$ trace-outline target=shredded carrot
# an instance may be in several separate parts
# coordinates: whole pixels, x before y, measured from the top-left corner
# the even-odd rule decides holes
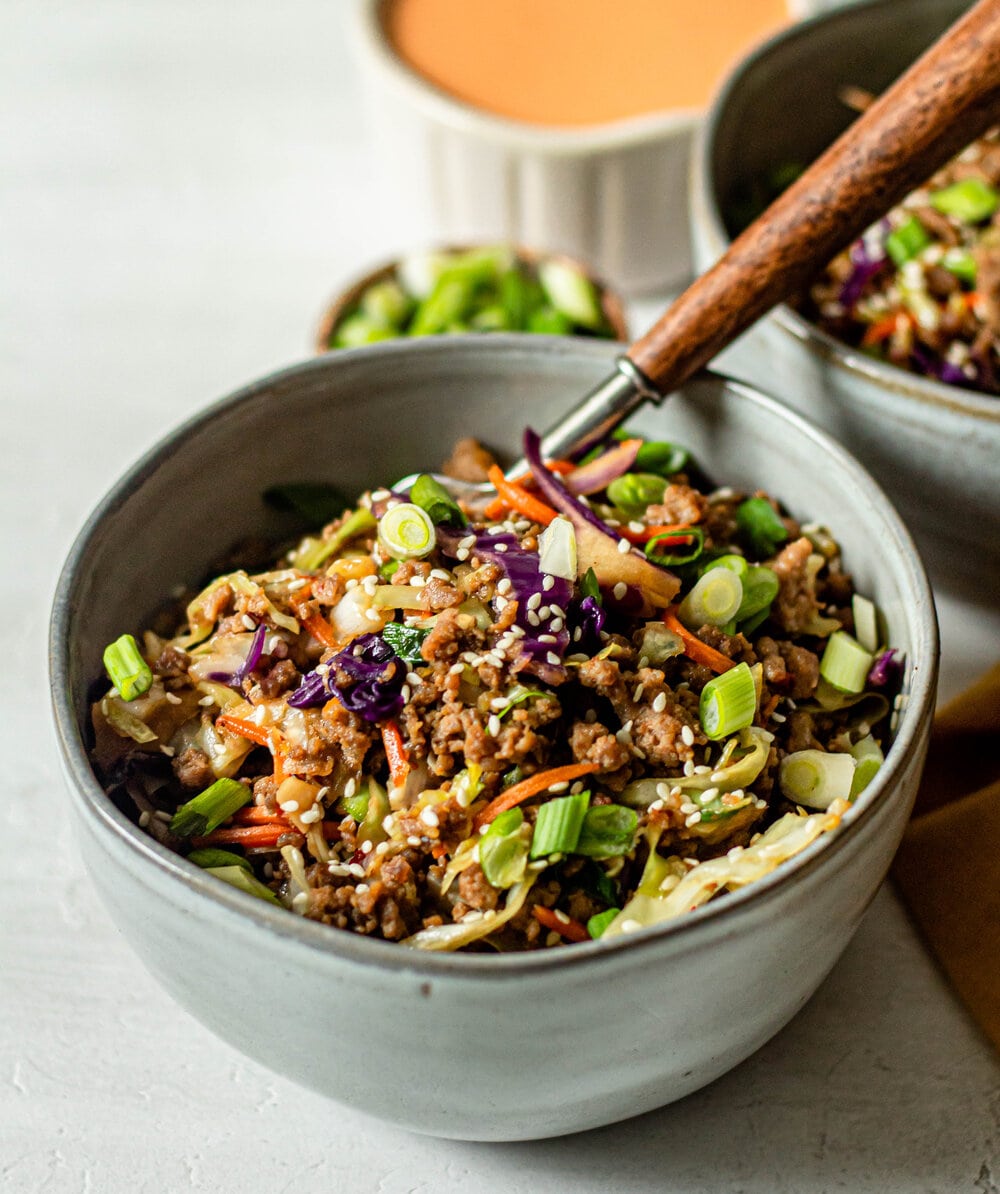
[[[558,767],[537,773],[513,785],[490,802],[474,819],[474,827],[477,831],[484,825],[491,823],[497,816],[557,783],[574,780],[597,770],[597,764],[585,762]]]
[[[898,320],[910,321],[911,317],[906,312],[897,311],[869,325],[864,334],[861,343],[866,346],[882,343],[896,333]]]
[[[660,525],[643,527],[641,531],[636,531],[627,526],[616,528],[619,534],[633,544],[644,544],[657,536],[670,535],[673,541],[679,544],[692,542],[695,537],[689,524],[678,524],[676,525]]]
[[[766,725],[781,699],[781,694],[777,693],[772,694],[764,709],[761,712],[761,720],[762,724]]]
[[[271,733],[267,730],[251,721],[226,714],[221,714],[215,721],[216,727],[221,728],[233,735],[244,738],[259,745],[270,748],[272,744]]]
[[[305,616],[300,616],[301,625],[315,638],[325,646],[334,650],[339,650],[342,644],[328,621],[321,615],[317,613]]]
[[[963,297],[966,307],[972,309],[981,301],[981,295],[975,291],[964,293]]]
[[[287,773],[285,765],[285,756],[283,752],[275,750],[273,753],[273,777],[276,784],[280,785],[287,777]]]
[[[559,934],[569,941],[576,942],[585,942],[591,939],[586,927],[580,922],[572,918],[561,916],[551,909],[542,905],[535,904],[532,909],[533,914],[542,926]]]
[[[557,516],[557,512],[518,484],[506,479],[499,466],[495,465],[490,468],[488,475],[490,481],[497,490],[499,497],[513,510],[536,522],[546,526]]]
[[[232,816],[231,820],[237,825],[281,824],[291,829],[287,816],[281,812],[272,812],[260,806],[250,805],[238,810]]]
[[[249,848],[264,848],[276,846],[279,838],[284,834],[296,831],[288,823],[274,823],[241,826],[237,825],[218,828],[206,835],[192,838],[192,844],[197,848],[207,845],[237,845]],[[325,821],[321,824],[325,840],[337,840],[339,836],[339,827],[336,822]]]
[[[708,645],[685,628],[676,616],[675,610],[672,606],[664,612],[662,619],[669,629],[680,637],[684,646],[684,653],[695,662],[706,666],[716,673],[722,673],[735,666],[735,661],[729,658]]]
[[[394,721],[388,721],[382,728],[382,738],[393,785],[398,787],[405,782],[410,768],[409,759],[398,724]]]

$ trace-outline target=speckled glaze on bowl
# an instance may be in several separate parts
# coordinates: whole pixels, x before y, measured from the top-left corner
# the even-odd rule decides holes
[[[551,1136],[612,1122],[681,1098],[736,1065],[780,1029],[808,999],[844,949],[888,867],[909,813],[926,750],[937,672],[936,624],[929,587],[910,539],[880,490],[852,459],[800,418],[743,385],[705,376],[634,423],[646,432],[686,443],[711,475],[738,485],[766,484],[796,513],[834,526],[859,587],[881,606],[891,642],[905,654],[907,703],[886,764],[837,832],[762,881],[669,925],[614,941],[520,955],[430,956],[308,922],[229,888],[158,845],[114,807],[92,774],[86,753],[87,696],[107,641],[139,625],[179,580],[198,581],[213,554],[247,535],[286,533],[259,497],[269,485],[292,478],[329,478],[349,492],[440,461],[456,437],[473,432],[514,454],[523,424],[545,425],[608,371],[616,346],[568,339],[497,334],[394,342],[326,355],[242,389],[170,435],[116,484],[81,531],[58,585],[51,627],[51,681],[55,715],[80,847],[96,888],[143,962],[184,1007],[234,1046],[271,1069],[380,1118],[440,1136],[498,1141]]]
[[[1000,398],[949,386],[877,361],[837,341],[785,305],[757,324],[721,360],[727,370],[767,389],[820,424],[862,460],[893,499],[916,540],[936,584],[977,601],[995,602],[1000,591]],[[728,79],[707,117],[695,147],[690,204],[696,265],[706,269],[731,242],[724,215],[737,189],[785,162],[809,162],[847,126],[853,116],[837,99],[838,88],[849,82],[877,93],[895,78],[969,5],[961,0],[873,0],[820,16],[777,35],[744,61]]]

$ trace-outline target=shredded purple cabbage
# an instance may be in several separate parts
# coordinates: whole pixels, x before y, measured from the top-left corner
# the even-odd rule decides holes
[[[262,653],[267,631],[267,624],[261,623],[256,629],[246,658],[243,664],[233,673],[221,672],[215,672],[209,673],[208,679],[238,688],[242,685],[243,680],[255,669],[260,660]]]
[[[345,708],[372,723],[395,716],[403,706],[402,688],[405,682],[406,668],[393,649],[380,634],[371,633],[358,636],[343,650],[304,676],[299,687],[287,700],[291,707],[304,708],[322,704],[335,696]],[[347,673],[354,682],[349,685],[340,685],[336,679],[338,672]]]
[[[972,386],[976,384],[975,380],[967,377],[962,368],[940,357],[936,357],[915,345],[911,351],[911,356],[918,371],[927,376],[946,384],[958,386]]]
[[[570,640],[570,632],[566,624],[574,586],[566,579],[552,576],[549,589],[544,588],[546,575],[540,570],[538,553],[523,550],[515,535],[505,532],[497,533],[477,532],[470,553],[499,565],[511,584],[511,597],[519,603],[514,623],[521,629],[519,668],[531,672],[547,682],[560,682],[565,676],[562,660]],[[456,558],[459,544],[474,534],[465,528],[457,529],[437,526],[438,547],[448,556]],[[557,631],[550,630],[547,625],[551,616],[563,616],[563,627]],[[563,613],[552,615],[547,612],[555,604]],[[537,595],[539,599],[531,610],[528,603]],[[538,624],[532,624],[532,613]]]
[[[895,658],[897,652],[897,648],[889,648],[876,657],[867,677],[868,684],[874,687],[886,687],[895,679],[901,667],[901,662]]]
[[[599,650],[603,645],[600,635],[606,620],[606,612],[598,599],[592,596],[586,596],[572,604],[570,617],[574,627],[573,634],[574,643],[582,652],[593,652]],[[577,630],[581,632],[578,639],[576,635]]]
[[[850,246],[849,255],[853,268],[843,284],[839,296],[839,302],[849,309],[857,302],[869,281],[876,276],[886,264],[888,259],[880,243],[877,254],[872,254],[863,236]],[[888,231],[888,223],[883,220],[884,232]]]

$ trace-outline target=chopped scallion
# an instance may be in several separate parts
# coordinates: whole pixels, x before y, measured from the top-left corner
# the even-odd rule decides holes
[[[786,798],[806,807],[824,810],[836,799],[849,799],[857,765],[851,754],[826,752],[812,748],[787,754],[779,766],[779,785]]]
[[[693,562],[701,555],[704,544],[704,531],[699,527],[690,527],[682,530],[667,532],[653,537],[645,545],[645,555],[653,562],[665,567],[674,567]]]
[[[678,606],[678,617],[684,625],[694,630],[704,625],[722,626],[735,617],[743,600],[743,586],[739,576],[728,568],[714,568],[704,573]]]
[[[240,865],[226,865],[228,866],[206,868],[206,873],[210,874],[232,886],[256,898],[275,903],[280,903],[275,893],[255,877],[251,871]]]
[[[616,908],[609,908],[604,911],[593,916],[588,919],[586,927],[589,934],[592,939],[599,939],[611,923],[618,915],[620,910]]]
[[[455,500],[445,487],[430,474],[421,474],[414,482],[410,491],[410,501],[425,511],[434,525],[444,525],[458,527],[467,526],[467,519]]]
[[[436,545],[434,524],[426,511],[414,503],[401,503],[389,508],[378,521],[378,531],[380,542],[390,554],[399,559],[420,558],[429,554]]]
[[[131,634],[125,634],[109,645],[103,653],[103,662],[109,678],[124,700],[131,701],[147,692],[153,683],[153,672],[141,654],[135,639]]]
[[[178,837],[201,836],[210,832],[239,809],[248,803],[252,795],[250,788],[245,784],[230,778],[220,778],[199,794],[188,801],[177,810],[170,822],[170,831]]]
[[[204,847],[191,851],[187,856],[187,860],[204,869],[232,866],[240,866],[249,871],[253,870],[250,863],[245,857],[223,849],[212,847]]]
[[[931,205],[938,211],[948,216],[952,216],[964,223],[971,224],[979,223],[991,217],[1000,206],[1000,191],[981,178],[970,176],[931,194],[930,199]]]
[[[602,328],[604,320],[597,289],[588,277],[568,262],[555,258],[541,262],[538,268],[538,278],[542,288],[554,308],[573,322],[583,327],[596,331]]]
[[[757,708],[757,691],[753,674],[746,662],[741,662],[727,671],[712,678],[702,690],[699,706],[699,717],[703,731],[711,740],[718,740],[751,725]]]
[[[851,746],[851,754],[856,763],[849,799],[853,800],[862,792],[881,767],[884,761],[884,755],[878,742],[869,734]]]
[[[611,481],[607,488],[607,497],[611,503],[630,517],[637,517],[645,513],[648,506],[662,501],[667,483],[664,477],[654,473],[627,472]]]
[[[876,608],[872,602],[859,594],[855,593],[852,598],[852,608],[855,638],[864,649],[872,654],[878,650],[879,641]]]
[[[969,287],[975,287],[977,279],[977,264],[971,253],[959,248],[953,248],[945,251],[941,261],[942,266]]]
[[[773,570],[763,565],[752,565],[743,578],[743,598],[734,616],[736,622],[744,624],[741,628],[747,633],[760,622],[755,623],[752,628],[746,625],[749,619],[758,618],[761,622],[767,615],[779,589],[778,577]]]
[[[820,663],[820,675],[835,688],[841,691],[856,694],[864,691],[868,674],[872,666],[873,656],[854,638],[843,631],[835,631],[829,638]]]
[[[598,603],[602,603],[602,598],[599,584],[594,570],[591,566],[586,572],[579,582],[580,591],[582,597],[593,597]]]
[[[760,497],[745,499],[736,509],[736,521],[738,530],[754,557],[759,560],[767,559],[775,554],[779,546],[787,540],[788,532],[780,516],[767,499]]]
[[[533,859],[548,856],[556,852],[569,853],[576,847],[589,801],[589,792],[552,799],[539,808],[529,855]]]
[[[704,572],[717,567],[724,567],[734,572],[743,580],[747,573],[749,566],[744,556],[736,554],[724,554],[710,559],[704,566],[702,570]]]
[[[329,539],[314,538],[306,540],[301,550],[294,554],[293,561],[295,566],[306,571],[315,571],[321,567],[348,542],[357,537],[376,528],[376,519],[369,510],[362,507],[351,512],[342,524]]]
[[[576,845],[572,848],[574,853],[597,859],[603,859],[621,856],[629,853],[633,849],[638,822],[638,816],[635,810],[622,805],[610,804],[595,806],[586,810]]]
[[[916,255],[931,243],[931,238],[924,226],[915,215],[911,215],[901,224],[887,235],[885,242],[885,250],[897,267],[901,266]]]

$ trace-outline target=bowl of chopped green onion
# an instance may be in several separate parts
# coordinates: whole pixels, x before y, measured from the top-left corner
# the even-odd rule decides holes
[[[720,360],[727,371],[767,387],[830,431],[871,469],[895,501],[923,552],[935,583],[974,601],[993,601],[1000,579],[1000,135],[993,129],[889,211],[834,259],[794,303],[776,309]],[[960,0],[872,0],[826,13],[785,30],[744,60],[729,77],[706,120],[697,144],[692,177],[692,218],[697,261],[705,269],[733,238],[968,6]]]
[[[351,284],[324,310],[314,342],[318,353],[395,338],[475,332],[525,332],[624,340],[628,338],[622,299],[579,262],[561,254],[545,254],[503,244],[419,251],[385,264]]]
[[[84,525],[58,583],[51,628],[51,694],[77,840],[94,885],[137,954],[184,1008],[254,1061],[361,1111],[420,1132],[485,1141],[548,1137],[610,1123],[681,1098],[738,1064],[790,1021],[837,961],[884,877],[910,813],[929,737],[937,672],[936,622],[928,583],[910,537],[875,480],[828,435],[748,385],[705,374],[633,420],[591,460],[545,462],[535,433],[607,374],[618,346],[585,338],[492,334],[401,339],[318,356],[232,394],[164,438],[115,485]],[[431,474],[471,430],[492,454],[486,507],[464,506]],[[531,476],[506,479],[499,463],[524,451]]]

